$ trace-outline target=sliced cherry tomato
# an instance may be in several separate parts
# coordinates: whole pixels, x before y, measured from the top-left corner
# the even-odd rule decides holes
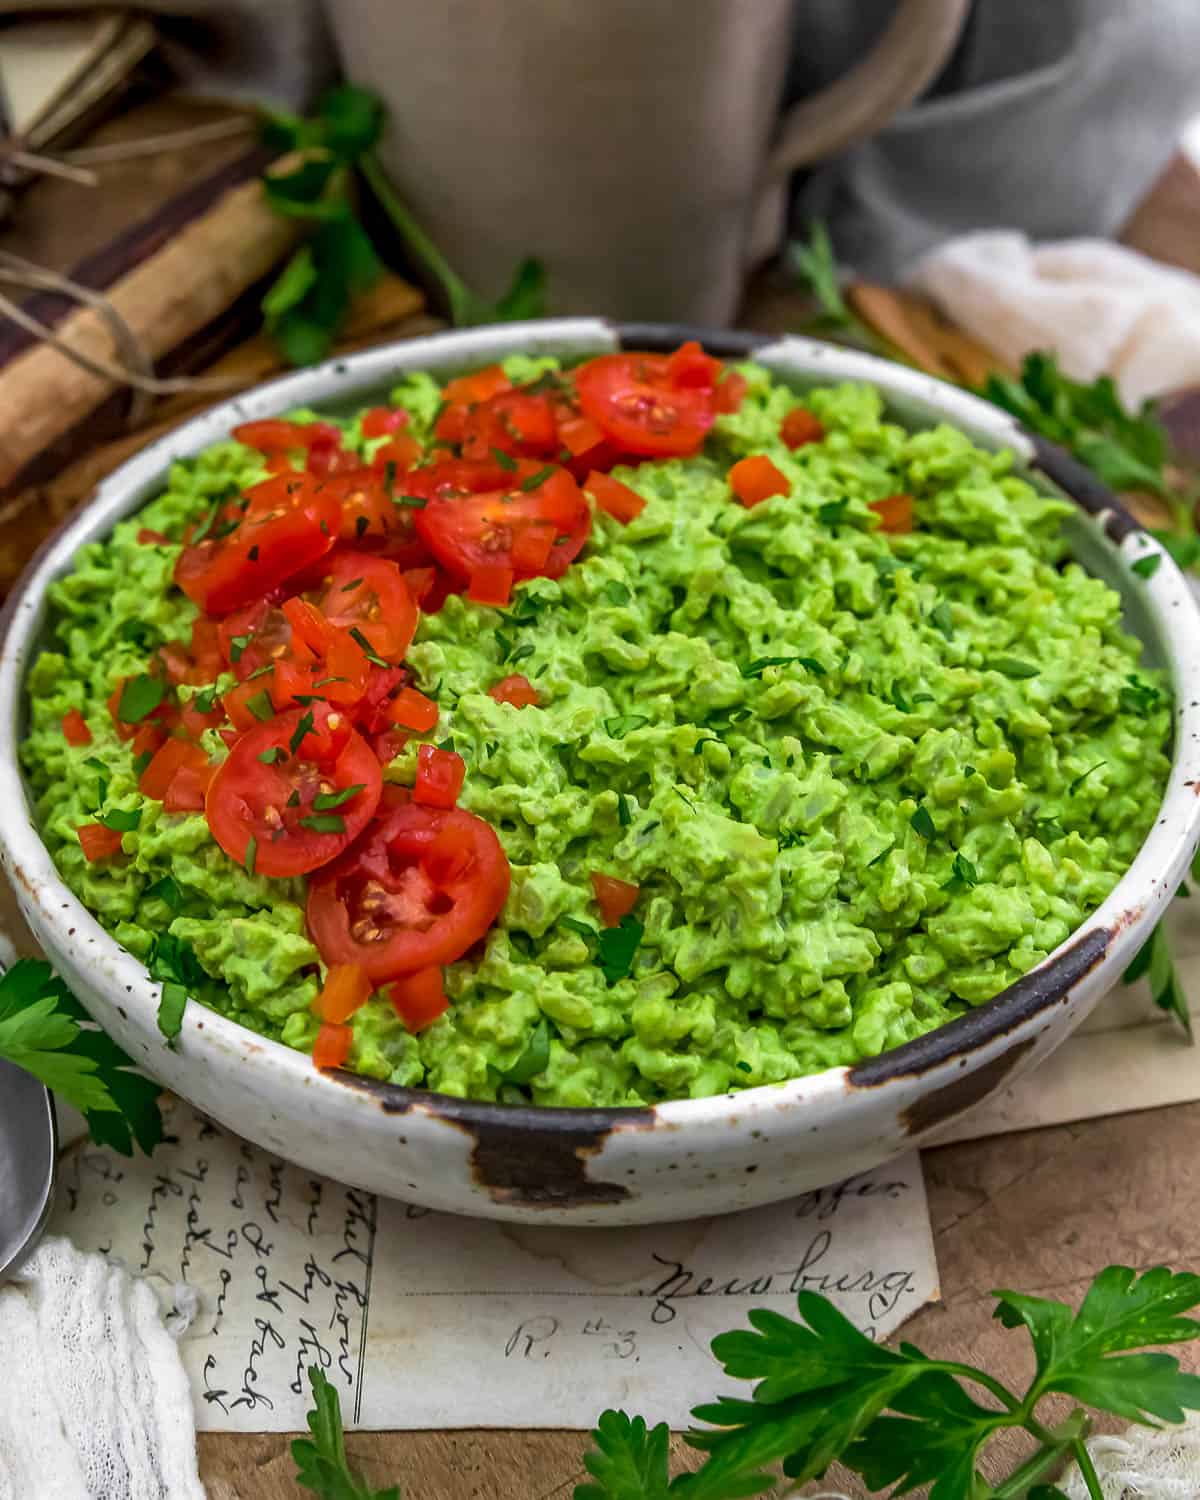
[[[249,491],[250,504],[243,520],[227,536],[206,536],[184,548],[176,564],[175,581],[208,615],[222,616],[259,599],[276,586],[331,551],[340,522],[340,507],[336,496],[309,476],[284,474],[266,480]]]
[[[464,460],[486,461],[498,452],[528,457],[551,457],[557,455],[560,445],[553,408],[547,396],[529,394],[518,389],[499,393],[469,410],[463,423],[462,452]]]
[[[382,406],[368,409],[362,417],[361,430],[364,437],[373,438],[395,433],[408,424],[409,416],[404,409]]]
[[[194,741],[198,741],[207,730],[219,728],[224,722],[226,717],[223,707],[219,701],[214,699],[213,707],[207,711],[197,707],[194,699],[180,707],[180,728],[183,734]]]
[[[798,406],[787,413],[781,424],[780,432],[781,438],[785,445],[791,449],[796,449],[808,444],[822,441],[825,436],[825,428],[816,416],[804,407]]]
[[[398,433],[374,453],[371,464],[373,470],[386,477],[386,471],[393,469],[397,475],[401,475],[417,463],[423,456],[423,449],[415,437],[407,433]]]
[[[597,903],[600,907],[603,923],[609,927],[616,926],[625,915],[631,911],[639,895],[639,886],[598,872],[592,872],[590,878]]]
[[[529,463],[523,470],[519,459],[516,473],[493,459],[486,461],[472,461],[454,458],[440,458],[436,462],[413,469],[398,480],[396,488],[403,506],[403,496],[426,500],[456,498],[466,495],[484,493],[511,485],[527,473],[542,468],[536,463]]]
[[[722,368],[720,361],[706,353],[697,341],[689,340],[667,357],[666,363],[668,376],[673,385],[681,389],[692,388],[704,390],[715,390]]]
[[[391,721],[398,726],[419,733],[427,733],[436,726],[439,715],[438,704],[412,687],[402,687],[390,700],[388,714]]]
[[[291,628],[281,609],[266,599],[260,599],[226,616],[216,626],[218,656],[222,666],[226,666],[241,680],[245,680],[285,652],[291,644]]]
[[[274,718],[276,710],[268,683],[272,679],[264,678],[243,681],[222,696],[221,706],[236,731],[245,732]]]
[[[519,709],[530,706],[540,706],[540,700],[537,692],[527,677],[520,674],[513,674],[500,680],[487,690],[489,696],[499,703],[505,703]]]
[[[91,743],[93,737],[81,711],[77,709],[71,709],[62,718],[62,730],[65,738],[72,747],[80,747]]]
[[[445,994],[443,973],[439,967],[429,967],[411,974],[403,975],[388,987],[387,995],[397,1014],[410,1032],[416,1033],[426,1028],[449,1008],[449,1001]]]
[[[357,727],[370,737],[389,730],[394,721],[393,701],[404,689],[409,675],[404,668],[397,666],[381,667],[372,663],[368,668],[368,676],[361,699],[352,712]]]
[[[583,489],[591,495],[598,507],[623,524],[627,524],[641,514],[648,502],[629,486],[607,474],[593,471],[584,482]]]
[[[188,765],[181,767],[172,780],[163,798],[163,809],[168,813],[191,812],[202,812],[205,807],[207,791],[217,767],[208,763],[203,769]]]
[[[356,963],[332,965],[329,969],[323,986],[312,1006],[313,1011],[323,1022],[344,1024],[369,999],[372,992],[371,982],[362,966]]]
[[[361,456],[352,450],[343,447],[340,432],[330,437],[321,439],[308,447],[305,463],[306,472],[324,479],[356,471],[362,466]]]
[[[320,443],[340,443],[341,432],[334,425],[322,422],[298,423],[280,419],[264,419],[241,424],[233,429],[232,435],[235,440],[266,454],[274,454],[309,448]]]
[[[184,739],[172,738],[166,740],[154,754],[138,780],[139,791],[145,796],[161,802],[178,771],[186,766],[198,772],[207,769],[209,762],[204,750],[193,742]]]
[[[713,385],[681,384],[671,369],[671,357],[632,353],[603,355],[579,367],[573,374],[581,409],[621,451],[648,457],[689,454],[698,451],[715,418],[715,397]],[[686,365],[681,373],[690,374]]]
[[[122,834],[118,831],[110,829],[99,823],[81,824],[77,829],[77,836],[86,859],[90,862],[96,862],[110,857],[120,852],[122,845]]]
[[[452,808],[456,803],[465,779],[465,762],[457,752],[445,750],[426,744],[419,747],[417,771],[413,789],[413,801],[429,807],[444,809]]]
[[[510,601],[514,578],[513,568],[502,564],[487,563],[476,567],[470,574],[467,595],[474,602],[505,609]]]
[[[314,1066],[320,1069],[335,1069],[341,1067],[348,1058],[352,1047],[353,1035],[351,1026],[326,1022],[321,1024],[313,1048],[312,1055]]]
[[[591,530],[591,513],[576,483],[564,469],[550,469],[544,482],[530,489],[502,489],[452,500],[432,499],[416,516],[417,529],[437,559],[457,577],[467,580],[480,568],[488,565],[512,567],[516,580],[541,574],[559,578],[585,545]]]
[[[716,385],[715,399],[717,412],[723,414],[735,413],[740,409],[748,388],[748,381],[737,371],[729,371]]]
[[[731,467],[728,477],[733,493],[743,506],[750,508],[771,497],[790,493],[791,482],[766,455],[753,455],[740,460]]]
[[[558,435],[562,444],[573,457],[579,457],[600,446],[604,441],[604,435],[599,426],[588,418],[574,413],[568,408],[561,408],[558,425]]]
[[[160,531],[143,527],[137,532],[137,540],[139,544],[148,545],[157,545],[168,544],[170,539]]]
[[[372,748],[381,764],[386,766],[405,749],[409,736],[400,729],[392,728],[371,736]]]
[[[400,570],[393,562],[356,552],[341,552],[333,559],[328,587],[317,607],[331,626],[357,632],[377,656],[389,661],[401,661],[411,643],[418,621],[418,611]]]
[[[391,788],[379,814],[363,838],[335,862],[310,878],[306,919],[313,939],[326,964],[358,962],[376,984],[459,958],[485,934],[505,904],[511,877],[507,859],[494,831],[484,821],[460,809],[441,811],[411,803]]]
[[[914,504],[912,496],[904,493],[897,493],[869,503],[869,508],[877,513],[881,519],[879,530],[889,533],[908,533],[913,530],[914,520]]]
[[[304,874],[332,860],[345,849],[370,821],[381,794],[379,763],[364,739],[349,726],[346,716],[316,703],[306,710],[298,708],[251,728],[239,738],[209,785],[205,811],[214,837],[226,854],[245,864],[251,839],[255,840],[252,865],[261,874],[276,877]],[[337,797],[357,788],[342,801]]]

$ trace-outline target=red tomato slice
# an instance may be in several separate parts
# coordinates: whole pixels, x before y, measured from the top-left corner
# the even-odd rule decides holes
[[[291,641],[291,628],[281,609],[266,599],[261,599],[226,616],[216,627],[219,660],[243,681],[287,651]]]
[[[486,933],[506,901],[511,877],[507,859],[494,831],[482,820],[458,808],[442,811],[407,802],[392,789],[369,831],[340,859],[316,873],[309,882],[307,917],[311,936],[326,963],[358,963],[376,984],[459,958]]]
[[[281,474],[261,483],[249,492],[249,508],[230,534],[219,536],[208,535],[184,548],[175,568],[175,580],[186,594],[209,615],[222,616],[263,597],[270,590],[331,551],[340,521],[340,508],[336,496],[307,475]]]
[[[771,497],[790,493],[791,482],[766,455],[752,455],[738,461],[730,468],[728,477],[733,493],[743,506],[750,508]]]
[[[499,703],[506,703],[518,709],[530,706],[540,706],[540,700],[537,692],[527,677],[520,674],[513,674],[500,680],[487,690],[489,696]]]
[[[91,743],[93,738],[90,730],[80,710],[71,708],[62,718],[62,730],[65,738],[72,747],[80,747]]]
[[[545,395],[532,395],[518,389],[501,393],[472,408],[463,422],[462,455],[466,460],[487,461],[498,451],[531,458],[556,456],[560,445],[551,401]]]
[[[897,493],[869,503],[869,508],[877,513],[881,519],[880,530],[895,534],[912,532],[914,523],[914,504],[912,496],[904,493]]]
[[[184,767],[189,767],[200,773],[208,768],[208,758],[203,749],[191,741],[174,738],[168,740],[157,750],[139,778],[139,790],[145,796],[159,801],[163,800],[177,773]]]
[[[449,1008],[449,1001],[445,994],[442,970],[437,967],[430,967],[399,978],[387,990],[388,997],[398,1015],[410,1032],[417,1033],[428,1026]]]
[[[357,631],[376,655],[388,661],[401,661],[411,643],[418,621],[418,610],[400,570],[394,562],[357,552],[341,552],[332,561],[328,589],[316,606],[330,625],[348,631]]]
[[[797,406],[787,413],[781,424],[780,435],[785,445],[793,450],[808,444],[822,441],[825,436],[824,426],[815,415],[802,406]]]
[[[399,495],[427,500],[453,498],[486,492],[512,484],[523,472],[519,466],[516,475],[493,458],[485,461],[445,458],[409,471],[397,481],[396,489]],[[541,466],[532,463],[528,468],[535,471]]]
[[[185,812],[200,812],[204,810],[207,790],[216,769],[215,765],[207,764],[202,770],[185,764],[174,776],[163,798],[163,808],[167,813]]]
[[[616,926],[635,904],[640,891],[637,885],[600,873],[592,872],[590,878],[594,893],[605,925],[609,927]]]
[[[671,357],[642,354],[613,354],[601,356],[579,367],[573,374],[581,409],[620,450],[646,457],[696,453],[715,418],[715,398],[713,385],[679,384],[679,368],[672,374]]]
[[[361,423],[361,430],[364,437],[373,438],[395,433],[408,424],[409,416],[405,410],[383,406],[371,408],[364,413]]]
[[[431,499],[415,518],[418,531],[440,563],[457,577],[469,580],[476,571],[486,566],[511,567],[516,579],[542,575],[559,578],[585,545],[591,529],[591,513],[576,483],[564,469],[552,469],[543,483],[531,489],[504,489],[452,499]]]
[[[349,726],[345,716],[316,703],[308,710],[297,708],[248,730],[237,740],[209,786],[205,809],[211,832],[222,849],[235,861],[245,864],[251,839],[255,840],[252,864],[257,873],[274,877],[294,876],[316,869],[340,855],[370,821],[381,795],[380,765],[366,741]],[[353,786],[360,789],[331,807],[330,800]]]
[[[332,1069],[341,1067],[348,1058],[352,1047],[353,1035],[352,1028],[346,1024],[322,1023],[313,1047],[312,1055],[314,1066],[320,1069]]]
[[[298,423],[280,419],[264,419],[241,424],[233,429],[232,435],[235,440],[266,454],[273,454],[309,448],[315,444],[332,442],[340,443],[340,431],[331,424],[322,422]]]
[[[686,342],[666,358],[668,377],[676,387],[714,390],[722,370],[720,361],[706,353],[697,341],[691,340]]]
[[[584,490],[591,495],[598,507],[623,524],[627,524],[641,514],[648,502],[629,486],[604,473],[592,472],[584,482]]]
[[[121,851],[122,835],[119,831],[111,830],[98,822],[78,826],[77,831],[78,839],[86,859],[90,862],[94,862],[111,857]]]

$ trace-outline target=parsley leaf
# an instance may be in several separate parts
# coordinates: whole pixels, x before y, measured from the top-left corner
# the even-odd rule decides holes
[[[268,692],[264,688],[246,700],[245,707],[255,718],[262,722],[268,721],[274,717],[274,707]]]
[[[910,825],[923,839],[930,840],[936,837],[936,829],[930,813],[924,806],[917,806],[910,819]]]
[[[523,492],[530,492],[538,488],[554,475],[556,471],[554,466],[547,466],[519,481],[519,489]]]
[[[632,819],[628,797],[623,793],[617,793],[617,804],[618,820],[621,827],[629,827]]]
[[[275,763],[286,754],[280,746],[273,746],[257,754],[256,759],[261,763],[270,765]]]
[[[944,637],[948,642],[953,636],[953,624],[951,608],[948,602],[943,600],[933,607],[929,616],[929,621]]]
[[[127,810],[111,809],[97,817],[97,821],[109,829],[123,833],[134,830],[139,826],[141,815],[141,809]]]
[[[1145,579],[1150,579],[1157,572],[1162,560],[1162,553],[1152,553],[1138,558],[1131,565],[1131,571],[1138,576]]]
[[[148,886],[143,893],[144,899],[160,899],[171,911],[177,913],[181,910],[184,899],[182,889],[173,876],[167,875]]]
[[[1107,764],[1105,759],[1094,764],[1071,782],[1068,787],[1068,796],[1073,796],[1093,774]]]
[[[289,749],[291,754],[295,755],[304,739],[314,728],[314,717],[310,709],[301,718],[289,740]]]
[[[502,1075],[506,1082],[519,1085],[526,1084],[545,1070],[549,1063],[551,1037],[548,1023],[543,1016],[533,1029],[526,1047],[514,1063]]]
[[[0,1056],[28,1072],[61,1095],[85,1116],[93,1141],[130,1156],[135,1141],[148,1155],[163,1138],[163,1125],[157,1102],[160,1087],[132,1070],[135,1065],[104,1032],[92,1028],[89,1018],[67,987],[43,960],[19,959],[0,979]]]
[[[622,1411],[609,1410],[602,1414],[592,1434],[594,1449],[585,1456],[584,1466],[597,1482],[577,1485],[573,1500],[669,1500],[669,1430],[665,1422],[649,1430],[641,1417],[630,1417]]]
[[[1160,706],[1163,696],[1153,685],[1142,682],[1136,674],[1130,674],[1127,679],[1127,686],[1121,689],[1119,695],[1120,708],[1144,718]]]
[[[326,811],[340,806],[359,794],[364,788],[365,784],[354,784],[334,792],[317,794],[313,799],[312,805],[315,811]]]
[[[791,269],[806,282],[816,299],[825,320],[833,326],[850,326],[855,321],[846,304],[840,290],[837,264],[827,228],[821,220],[813,222],[808,245],[796,241],[789,245],[787,254]]]
[[[300,826],[319,833],[331,833],[340,834],[345,832],[345,822],[343,816],[336,814],[319,814],[302,817],[298,820]]]
[[[844,497],[835,501],[822,503],[817,509],[817,517],[824,524],[834,528],[845,522],[849,505],[849,499]]]
[[[616,580],[611,580],[606,583],[603,592],[607,601],[615,606],[621,606],[629,603],[632,598],[632,592],[625,583]]]
[[[1012,679],[1029,679],[1040,675],[1039,667],[1012,656],[1002,655],[986,663],[986,669],[996,671]]]
[[[127,680],[123,686],[117,708],[117,716],[123,723],[139,723],[160,706],[166,695],[166,684],[162,679],[154,678],[145,673]]]
[[[810,657],[799,655],[789,655],[785,656],[768,656],[755,659],[741,668],[741,676],[747,679],[760,677],[766,669],[796,663],[801,665],[816,676],[826,676],[826,670],[819,661]]]
[[[596,960],[603,973],[607,983],[610,987],[629,974],[635,954],[644,934],[644,925],[630,914],[625,914],[616,927],[607,928],[599,933]]]
[[[643,727],[650,722],[648,716],[637,714],[625,714],[604,719],[603,724],[606,732],[614,739],[621,739],[628,733]]]
[[[1169,938],[1164,925],[1160,920],[1153,930],[1149,938],[1126,968],[1122,979],[1128,985],[1145,975],[1148,979],[1154,1003],[1180,1023],[1188,1037],[1192,1041],[1192,1024],[1187,999],[1177,975],[1170,950]]]
[[[297,1482],[325,1500],[401,1500],[399,1488],[392,1487],[384,1491],[372,1491],[352,1472],[347,1459],[339,1400],[336,1390],[319,1367],[311,1366],[307,1372],[315,1404],[306,1417],[311,1437],[293,1440],[290,1453],[297,1467]]]

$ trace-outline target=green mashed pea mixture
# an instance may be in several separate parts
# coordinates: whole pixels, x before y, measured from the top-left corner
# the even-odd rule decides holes
[[[512,894],[481,949],[447,969],[448,1013],[413,1037],[380,994],[354,1016],[350,1067],[374,1077],[464,1096],[570,1106],[631,1105],[772,1083],[879,1054],[985,1002],[1045,957],[1106,897],[1149,831],[1169,768],[1170,700],[1121,624],[1118,594],[1068,560],[1059,527],[1069,508],[1012,476],[1008,456],[986,454],[949,426],[912,434],[886,421],[876,390],[849,384],[805,396],[828,437],[791,452],[777,434],[796,397],[753,364],[742,367],[750,388],[740,411],[719,418],[702,454],[614,471],[649,503],[628,526],[596,511],[591,542],[563,578],[522,584],[503,613],[456,596],[421,622],[408,662],[442,714],[429,739],[454,746],[468,766],[461,804],[494,826],[512,863]],[[117,740],[105,702],[118,678],[142,671],[157,644],[188,634],[195,608],[171,583],[178,545],[137,541],[143,526],[177,538],[219,493],[263,476],[258,454],[230,441],[172,469],[166,493],[78,557],[74,571],[51,589],[57,648],[42,652],[29,674],[31,728],[22,752],[42,833],[69,885],[121,944],[167,978],[163,954],[194,953],[193,995],[245,1026],[302,1050],[312,1047],[321,968],[304,920],[305,882],[254,877],[220,852],[202,815],[170,815],[138,793],[128,745]],[[738,457],[764,453],[787,475],[792,492],[747,509],[733,499],[726,474]],[[140,814],[117,860],[86,863],[75,830],[103,809]],[[592,893],[593,871],[638,885],[633,920],[606,932]],[[434,380],[410,375],[393,395],[422,434],[439,402]],[[901,491],[915,498],[916,531],[882,534],[868,503]],[[535,683],[541,707],[497,704],[485,689],[518,671]],[[94,742],[72,749],[60,728],[67,710],[82,710]],[[413,781],[417,739],[385,771],[390,781]],[[553,361],[512,359],[513,380],[529,379]],[[346,442],[371,450],[351,420]]]

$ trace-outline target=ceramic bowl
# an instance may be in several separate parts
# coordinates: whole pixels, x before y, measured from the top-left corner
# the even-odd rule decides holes
[[[8,603],[0,667],[0,856],[26,918],[45,952],[96,1018],[150,1074],[220,1123],[305,1168],[373,1191],[449,1211],[504,1219],[584,1225],[616,1225],[677,1219],[756,1206],[867,1170],[914,1143],[1048,1056],[1118,978],[1178,888],[1200,832],[1200,611],[1179,572],[1165,554],[1149,579],[1131,565],[1162,550],[1084,469],[981,400],[907,368],[811,341],[571,319],[449,333],[371,350],[275,381],[194,419],[141,453],[104,482],[90,503],[40,552]],[[66,888],[32,824],[16,756],[24,719],[22,678],[46,628],[46,585],[67,570],[80,544],[98,538],[160,490],[168,464],[225,436],[233,425],[299,405],[352,406],[378,398],[402,371],[427,370],[444,377],[520,350],[582,358],[620,348],[669,348],[694,335],[720,356],[752,355],[797,390],[836,380],[870,381],[883,392],[893,418],[912,428],[948,421],[988,449],[1011,448],[1026,478],[1077,503],[1067,529],[1075,558],[1122,591],[1129,625],[1145,643],[1147,660],[1169,668],[1178,707],[1173,765],[1159,816],[1134,863],[1102,906],[1048,959],[992,1001],[911,1043],[856,1065],[730,1095],[637,1108],[581,1110],[522,1108],[471,1102],[314,1069],[308,1056],[264,1039],[196,1003],[188,1007],[176,1050],[167,1050],[156,1026],[158,987]]]

